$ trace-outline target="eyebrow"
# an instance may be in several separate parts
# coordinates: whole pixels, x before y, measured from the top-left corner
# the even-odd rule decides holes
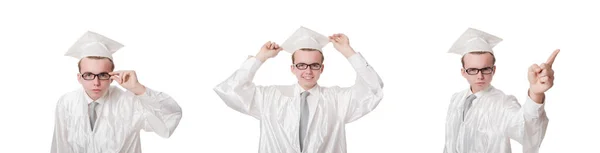
[[[81,73],[83,74],[85,73],[89,73],[96,74],[88,71],[85,72]],[[101,72],[99,73],[98,74],[106,73],[110,73],[108,72]]]
[[[493,66],[487,66],[489,67],[476,68],[470,67],[472,68],[465,68],[468,69],[480,69],[489,68],[493,68]]]

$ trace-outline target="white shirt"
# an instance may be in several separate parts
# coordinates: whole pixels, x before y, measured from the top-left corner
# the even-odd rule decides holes
[[[262,63],[255,58],[249,58],[232,76],[215,87],[214,90],[227,105],[233,109],[253,117],[261,121],[259,153],[299,153],[299,124],[301,111],[300,94],[303,90],[298,84],[294,85],[259,86],[251,82],[255,74]],[[347,58],[358,74],[355,86],[342,88],[338,86],[326,87],[316,86],[309,90],[310,94],[307,100],[310,113],[307,128],[307,135],[304,140],[305,147],[302,152],[309,153],[346,153],[345,124],[355,121],[376,108],[383,96],[383,84],[378,75],[359,53]]]
[[[470,89],[465,90],[454,94],[448,110],[446,122],[446,133],[444,153],[511,153],[510,138],[522,144],[523,148],[523,153],[538,153],[542,141],[544,137],[549,120],[546,116],[544,109],[544,104],[537,104],[528,96],[522,108],[514,96],[510,95],[506,95],[501,91],[492,86],[482,91],[475,93],[477,97],[473,102],[464,119],[464,122],[462,121],[465,99],[472,94]]]
[[[57,103],[55,125],[51,151],[53,153],[141,153],[139,131],[142,129],[149,132],[154,132],[160,136],[166,138],[170,137],[176,128],[182,116],[180,106],[169,95],[147,88],[145,93],[141,95],[136,95],[128,91],[124,91],[115,86],[111,86],[105,95],[94,102],[100,103],[96,107],[97,113],[97,117],[93,131],[91,130],[88,112],[88,104],[94,101],[84,92],[83,88],[64,94]]]

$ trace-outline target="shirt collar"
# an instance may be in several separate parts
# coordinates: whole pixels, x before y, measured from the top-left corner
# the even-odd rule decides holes
[[[317,84],[312,88],[308,90],[305,90],[297,83],[296,82],[294,95],[298,95],[299,96],[302,92],[307,91],[310,93],[309,96],[315,96],[320,94],[320,89],[321,87]]]

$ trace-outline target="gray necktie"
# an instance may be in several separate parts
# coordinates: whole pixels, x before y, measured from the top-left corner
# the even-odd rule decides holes
[[[92,131],[93,131],[94,125],[97,118],[96,107],[98,104],[97,102],[93,102],[89,104],[89,115],[90,123]]]
[[[473,100],[477,98],[475,94],[471,94],[473,95],[468,96],[465,101],[463,113],[463,121],[465,120],[466,116],[466,114],[470,108],[472,104]]]
[[[307,131],[306,127],[307,127],[309,115],[309,110],[307,102],[307,96],[309,95],[309,91],[305,91],[301,93],[301,115],[299,132],[299,136],[300,140],[299,139],[300,145],[300,150],[302,151],[304,146],[303,145],[303,141]]]

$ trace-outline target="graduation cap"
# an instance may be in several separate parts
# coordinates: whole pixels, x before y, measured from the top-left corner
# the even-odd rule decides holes
[[[112,55],[118,50],[125,46],[120,43],[104,36],[94,32],[88,31],[65,53],[65,56],[70,56],[79,59],[90,56],[95,56],[106,57],[112,59]]]
[[[471,52],[481,51],[493,53],[492,47],[493,48],[499,43],[503,40],[503,39],[480,30],[472,28],[468,28],[454,43],[448,52],[449,53],[453,53],[461,55],[461,56]]]
[[[305,27],[302,26],[296,30],[281,46],[284,50],[290,53],[293,53],[298,50],[306,48],[311,49],[315,49],[321,51],[329,42],[329,38],[319,33]]]

